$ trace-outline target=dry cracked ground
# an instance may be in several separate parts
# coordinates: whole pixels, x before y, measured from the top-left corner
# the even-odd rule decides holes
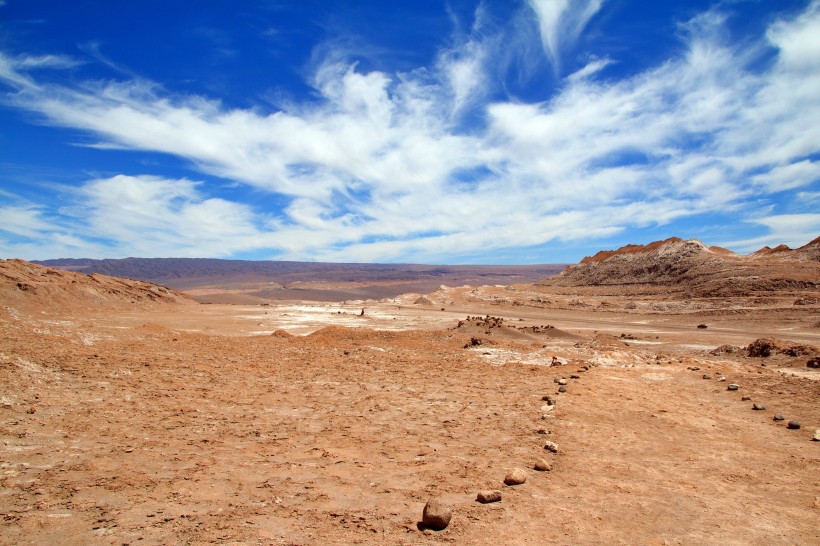
[[[126,306],[112,310],[3,307],[0,311],[0,544],[146,545],[151,544],[756,544],[820,544],[820,443],[811,440],[820,423],[820,384],[805,355],[752,358],[741,352],[709,352],[722,344],[743,347],[762,336],[805,347],[820,344],[818,308],[738,303],[736,313],[699,306],[525,292],[489,287],[442,290],[428,296],[343,304],[199,305]],[[442,532],[420,526],[423,506],[430,498],[441,498],[452,506],[453,520]],[[526,470],[526,483],[507,487],[502,480],[513,467]],[[501,490],[501,502],[478,504],[477,491]],[[553,465],[549,472],[532,469],[540,458]],[[558,445],[557,454],[543,449],[548,441]]]

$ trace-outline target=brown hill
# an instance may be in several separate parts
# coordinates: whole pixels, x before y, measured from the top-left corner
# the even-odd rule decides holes
[[[166,287],[146,282],[124,279],[98,274],[89,275],[50,268],[24,261],[16,260],[0,260],[0,302],[4,305],[26,308],[38,306],[42,308],[107,307],[136,304],[144,305],[161,304],[194,303],[189,297]]]
[[[820,290],[820,238],[795,250],[782,245],[773,249],[765,248],[751,255],[740,255],[726,249],[707,245],[695,239],[685,240],[675,237],[645,245],[628,245],[613,251],[602,251],[591,257],[584,258],[578,265],[566,268],[560,275],[536,283],[543,286],[590,287],[615,287],[628,292],[664,292],[686,296],[726,296],[749,295],[765,292],[814,291]]]

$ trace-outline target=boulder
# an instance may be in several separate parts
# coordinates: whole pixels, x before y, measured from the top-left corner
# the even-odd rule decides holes
[[[548,471],[552,471],[552,465],[544,459],[540,459],[535,462],[533,468],[537,471],[541,472]]]
[[[435,498],[428,501],[423,510],[422,523],[426,527],[437,530],[442,530],[448,526],[452,517],[452,509],[447,503],[440,499]]]
[[[495,490],[487,490],[483,491],[478,491],[476,500],[483,504],[489,503],[498,502],[502,500],[502,495],[501,491]]]
[[[504,479],[504,483],[507,485],[519,485],[525,483],[527,478],[527,474],[526,471],[520,468],[514,468],[508,472]]]

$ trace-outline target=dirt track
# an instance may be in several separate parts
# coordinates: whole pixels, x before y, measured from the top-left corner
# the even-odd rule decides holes
[[[352,303],[331,313],[320,307],[159,306],[106,312],[3,309],[0,313],[0,432],[2,543],[7,544],[795,544],[818,543],[820,443],[810,439],[820,424],[820,381],[792,375],[806,359],[712,356],[704,349],[726,343],[748,343],[760,333],[804,343],[818,339],[815,310],[803,309],[767,322],[766,314],[711,316],[518,307],[497,302],[502,290],[447,292],[430,307],[407,301]],[[453,504],[454,520],[444,532],[418,529],[424,502],[438,495]],[[505,316],[508,330],[455,326],[469,314]],[[502,489],[502,502],[481,506],[474,499],[480,489]],[[527,483],[511,487],[501,484],[507,470],[527,468]],[[521,330],[548,322],[572,338]],[[554,463],[551,473],[529,470],[539,457]],[[556,398],[556,409],[543,415],[544,395]],[[568,378],[567,392],[559,394],[554,378]],[[558,455],[542,449],[548,439],[560,445]],[[784,423],[794,418],[802,429],[789,431]],[[567,366],[545,365],[557,354]],[[485,339],[481,345],[463,348],[475,336]],[[269,333],[282,328],[308,336]],[[754,402],[765,403],[766,411],[752,411]]]

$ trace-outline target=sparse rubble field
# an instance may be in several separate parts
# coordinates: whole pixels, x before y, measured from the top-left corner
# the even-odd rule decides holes
[[[45,271],[4,261],[0,291],[0,544],[807,544],[819,542],[820,442],[811,440],[820,424],[820,370],[806,364],[818,356],[820,313],[816,292],[694,299],[608,294],[597,289],[530,285],[447,288],[378,301],[252,305],[196,305],[184,297],[131,281]],[[443,530],[422,522],[425,505],[433,498],[437,513],[453,513]]]

